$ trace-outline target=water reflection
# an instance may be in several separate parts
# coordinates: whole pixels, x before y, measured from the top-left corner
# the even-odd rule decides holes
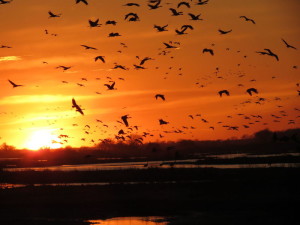
[[[153,162],[127,163],[93,164],[66,165],[58,166],[40,167],[18,168],[4,168],[5,171],[65,171],[83,171],[104,170],[111,170],[134,169],[139,169],[160,168],[164,169],[173,168],[208,168],[227,169],[250,168],[268,168],[273,167],[271,168],[278,167],[300,167],[300,163],[262,163],[240,164],[196,164],[196,159],[192,162],[185,162],[177,161],[175,164],[173,161],[167,162],[169,161],[161,162],[162,161],[157,162]],[[148,163],[147,167],[143,166]]]
[[[161,217],[116,217],[118,218],[114,218],[105,220],[91,220],[85,221],[93,225],[136,225],[165,225],[169,224],[165,221],[165,219]]]

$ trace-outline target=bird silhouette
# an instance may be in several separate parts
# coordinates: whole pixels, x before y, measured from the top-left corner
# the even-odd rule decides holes
[[[112,32],[110,33],[109,33],[108,37],[113,37],[122,36],[120,34],[116,32],[117,33]]]
[[[195,4],[198,5],[203,5],[208,3],[210,1],[208,0],[197,0],[199,1]]]
[[[107,20],[105,24],[108,25],[114,25],[114,26],[118,23],[116,21],[112,20],[108,20],[108,22]]]
[[[275,57],[276,60],[279,61],[279,57],[269,49],[263,49],[267,52],[260,51],[255,53],[257,53],[262,55],[266,55]]]
[[[125,115],[121,117],[121,118],[127,128],[129,125],[127,119],[130,118],[132,118],[128,116],[130,115]]]
[[[85,0],[76,0],[76,4],[77,4],[81,2],[85,4],[86,5],[88,5],[88,2]]]
[[[98,56],[96,57],[95,58],[95,63],[97,60],[101,60],[104,64],[105,62],[104,56]]]
[[[104,87],[105,85],[108,89],[109,90],[114,90],[115,82],[111,83],[113,84],[104,84]]]
[[[185,6],[188,8],[190,8],[190,4],[187,2],[186,2],[182,1],[184,2],[179,2],[177,6],[177,8],[178,8],[184,5]]]
[[[0,4],[7,4],[12,2],[13,0],[8,1],[2,0],[0,0]]]
[[[62,68],[64,72],[65,71],[68,70],[72,67],[70,66],[71,67],[63,66],[59,65],[61,66],[56,67],[56,69]]]
[[[128,3],[122,6],[136,6],[138,7],[141,6],[137,3]]]
[[[76,102],[74,98],[72,98],[72,108],[75,108],[77,112],[78,112],[83,115],[84,115],[83,110],[81,108]]]
[[[159,32],[167,31],[166,27],[169,25],[162,26],[154,25],[154,28],[157,29],[158,33]]]
[[[249,21],[253,23],[254,24],[256,24],[254,20],[249,18],[245,16],[241,16],[239,17],[245,19],[245,21]]]
[[[233,31],[231,30],[233,29],[226,31],[219,29],[217,30],[221,33],[219,34],[227,34]]]
[[[140,63],[140,65],[143,65],[146,61],[150,60],[154,60],[153,59],[149,57],[146,57],[142,59]]]
[[[96,50],[98,49],[90,46],[84,45],[79,45],[83,47],[87,50],[91,49],[92,50]]]
[[[174,8],[170,8],[168,9],[172,12],[172,16],[176,16],[183,15],[183,12],[179,12],[175,9]]]
[[[164,42],[163,44],[167,47],[165,48],[178,48],[176,46],[172,45],[169,44]]]
[[[155,97],[156,99],[161,98],[164,102],[165,100],[165,96],[162,94],[156,94]]]
[[[285,44],[287,48],[291,48],[297,50],[297,48],[288,44],[284,39],[281,39]]]
[[[1,45],[0,48],[12,48],[12,47],[4,45]]]
[[[227,94],[225,95],[230,96],[230,94],[228,90],[222,90],[217,93],[220,95],[221,98],[223,94]]]
[[[200,18],[201,14],[196,15],[191,13],[188,13],[188,14],[191,18],[191,20],[204,20]]]
[[[13,87],[14,88],[19,87],[24,85],[20,85],[16,84],[10,80],[8,80],[9,82]]]
[[[50,11],[47,13],[49,14],[49,18],[54,18],[59,17],[62,15],[60,14],[55,14]]]
[[[207,52],[211,54],[213,56],[214,55],[214,51],[212,49],[204,48],[202,52],[203,53]]]
[[[135,13],[129,13],[125,15],[125,20],[129,19],[127,20],[129,21],[139,21],[139,16]]]
[[[259,94],[258,93],[257,89],[253,88],[250,88],[245,91],[251,96],[252,96],[252,92],[253,93]]]
[[[94,21],[93,21],[89,19],[88,22],[89,22],[89,26],[92,28],[93,27],[99,27],[102,25],[100,24],[99,23],[99,19],[97,19]]]
[[[161,4],[161,0],[156,0],[158,1],[152,2],[155,4],[148,4],[148,6],[150,9],[151,10],[158,9],[159,7],[163,7],[159,4]]]
[[[162,120],[164,119],[159,119],[159,124],[162,125],[170,123],[169,122]]]

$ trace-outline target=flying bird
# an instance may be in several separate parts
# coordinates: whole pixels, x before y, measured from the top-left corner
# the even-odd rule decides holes
[[[169,25],[162,26],[154,25],[154,28],[157,29],[158,33],[159,32],[167,31],[166,27]]]
[[[125,15],[125,20],[129,19],[127,20],[129,21],[139,21],[139,16],[135,13],[129,13]]]
[[[253,23],[254,24],[256,24],[254,20],[249,18],[245,16],[241,16],[239,17],[245,19],[245,21],[249,21]]]
[[[62,15],[60,14],[55,14],[50,11],[47,13],[49,14],[49,18],[61,17],[60,16]]]
[[[108,20],[108,22],[107,20],[105,24],[108,25],[114,25],[114,26],[118,23],[116,21],[112,20]]]
[[[184,5],[185,6],[188,8],[190,8],[190,4],[187,2],[183,2],[185,1],[178,3],[177,8],[178,8]]]
[[[98,56],[96,57],[95,58],[95,63],[97,60],[101,60],[104,64],[105,62],[104,56]]]
[[[117,33],[112,32],[110,33],[109,33],[108,37],[113,37],[122,36],[120,34],[116,32]]]
[[[183,12],[179,12],[175,9],[174,8],[170,8],[168,9],[172,12],[172,16],[176,16],[183,15]]]
[[[62,68],[63,70],[64,71],[65,71],[71,68],[71,65],[70,67],[64,66],[59,66],[55,68],[57,69]]]
[[[121,118],[127,128],[129,125],[127,119],[130,118],[132,118],[127,115],[122,116]]]
[[[159,119],[159,124],[162,125],[170,123],[169,122],[162,120],[164,119]]]
[[[12,48],[12,47],[4,45],[1,45],[0,48]]]
[[[279,61],[279,57],[269,49],[265,49],[264,48],[265,52],[261,51],[259,52],[255,52],[262,55],[267,55],[275,57],[277,61]]]
[[[128,3],[122,6],[136,6],[138,7],[141,6],[137,3]]]
[[[202,5],[207,4],[209,0],[197,0],[199,1],[195,4],[198,5]]]
[[[7,4],[12,2],[12,0],[8,1],[2,0],[0,0],[0,4]]]
[[[81,108],[76,102],[74,98],[72,98],[72,108],[75,108],[77,112],[78,112],[83,115],[84,115],[83,110]]]
[[[97,48],[92,47],[85,45],[79,45],[85,48],[87,50],[91,49],[92,50],[97,50]]]
[[[85,4],[86,5],[88,5],[88,2],[85,0],[76,0],[76,4],[77,4],[81,2]]]
[[[225,95],[230,96],[230,94],[228,90],[222,90],[217,93],[220,95],[221,98],[223,94],[227,94]]]
[[[140,65],[143,65],[146,61],[150,60],[154,60],[153,59],[149,57],[146,57],[142,59],[140,63]]]
[[[99,19],[97,19],[94,21],[93,21],[89,19],[88,21],[91,28],[94,27],[99,27],[102,25],[100,24],[99,23]]]
[[[226,31],[219,29],[217,30],[221,33],[219,34],[227,34],[233,31],[231,30],[233,29]]]
[[[211,54],[213,56],[214,55],[214,51],[212,49],[204,48],[202,52],[203,53],[207,52]]]
[[[165,48],[178,48],[176,46],[172,45],[169,44],[164,42],[163,44],[167,47]]]
[[[11,85],[12,83],[13,87],[14,88],[19,87],[24,85],[20,85],[16,84],[10,80],[8,80]]]
[[[201,14],[196,15],[191,13],[188,13],[188,14],[191,18],[191,20],[204,20],[200,18]]]
[[[108,89],[109,90],[114,90],[115,82],[111,83],[113,84],[104,84],[104,87],[105,85]]]
[[[160,98],[164,101],[165,101],[165,96],[162,94],[157,94],[155,95],[156,101],[159,97]]]
[[[257,89],[253,88],[250,88],[245,91],[251,96],[252,96],[252,92],[253,93],[259,94],[258,93]]]
[[[152,10],[156,9],[163,6],[160,5],[161,1],[162,0],[158,0],[153,2],[154,4],[153,5],[149,4],[148,3],[148,7],[151,9],[149,10]]]
[[[285,44],[287,48],[292,48],[296,50],[297,50],[297,48],[288,44],[284,39],[281,39]]]

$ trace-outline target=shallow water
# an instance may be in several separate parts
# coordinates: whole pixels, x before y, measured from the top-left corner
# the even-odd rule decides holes
[[[105,220],[88,220],[84,222],[88,222],[92,225],[167,225],[168,223],[161,217],[116,217],[118,218],[114,218]]]
[[[39,167],[17,168],[5,168],[4,171],[65,171],[82,171],[105,170],[110,170],[133,169],[137,169],[160,168],[164,169],[173,168],[208,168],[227,169],[250,168],[259,168],[282,167],[300,167],[300,163],[271,163],[249,164],[193,164],[197,160],[189,161],[185,161],[185,163],[181,161],[177,161],[174,165],[174,161],[154,162],[148,162],[148,167],[146,166],[147,162],[132,163],[116,163],[94,164],[67,165],[44,167]]]

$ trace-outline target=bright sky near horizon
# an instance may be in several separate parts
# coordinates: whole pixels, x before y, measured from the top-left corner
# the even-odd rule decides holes
[[[6,4],[0,4],[0,137],[0,141],[21,148],[38,148],[44,146],[57,147],[69,145],[76,147],[81,146],[91,146],[107,138],[124,138],[128,140],[131,134],[144,135],[142,142],[175,140],[184,139],[213,140],[250,135],[262,129],[280,130],[299,128],[300,116],[299,92],[300,32],[300,2],[296,0],[209,0],[207,4],[197,5],[198,0],[184,0],[189,4],[183,4],[178,7],[179,0],[162,0],[157,9],[150,9],[149,5],[157,4],[146,0],[113,0],[109,1],[87,0],[88,5],[72,0],[16,0],[12,1]],[[82,115],[71,105],[73,97],[85,115]],[[94,21],[99,18],[100,27],[90,27],[89,20]],[[166,31],[158,32],[153,25],[166,26]],[[259,91],[251,96],[246,91],[251,87]],[[139,18],[135,21],[128,21],[135,16],[130,14],[126,20],[127,13],[135,13]],[[121,118],[125,115],[129,115],[127,128]],[[191,20],[189,13],[196,15],[201,14],[198,20]],[[170,8],[174,8],[183,15],[172,15]],[[220,90],[227,90],[231,95],[218,95]],[[269,49],[278,56],[278,60],[269,53],[264,49]],[[110,85],[115,82],[114,90],[109,90],[105,83]],[[96,56],[104,56],[105,63],[100,60],[95,61]],[[165,101],[160,98],[155,98],[156,93],[164,95]],[[122,36],[107,37],[111,33],[118,33]],[[213,50],[214,55],[202,50],[206,48]],[[158,120],[162,119],[169,124],[160,125]],[[127,3],[138,3],[139,6],[126,6]],[[140,61],[146,57],[151,57],[142,65]],[[49,10],[59,17],[49,17]],[[232,31],[223,35],[217,30]],[[177,48],[166,48],[165,42]],[[8,80],[22,86],[14,87]],[[116,21],[116,25],[105,23],[108,21]],[[194,29],[181,27],[189,24]],[[96,49],[86,49],[82,45],[89,46]],[[255,24],[242,17],[253,19]],[[114,67],[122,65],[126,70]],[[66,70],[59,66],[72,67]],[[125,134],[117,134],[122,129]],[[287,47],[288,44],[298,49]],[[183,34],[177,34],[175,29]]]

